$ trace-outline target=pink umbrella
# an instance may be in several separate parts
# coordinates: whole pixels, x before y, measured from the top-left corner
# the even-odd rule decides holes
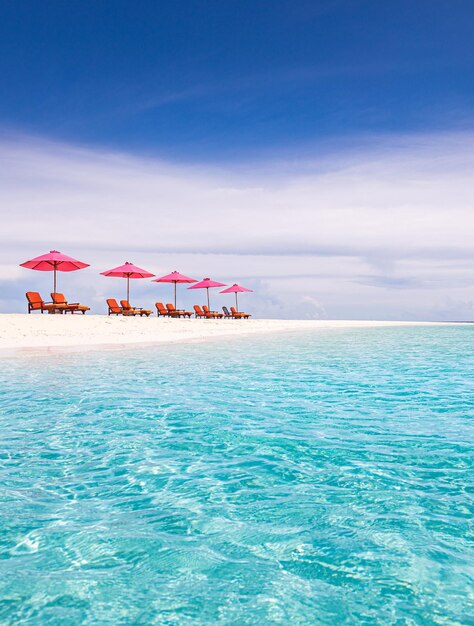
[[[210,307],[209,292],[209,288],[219,287],[222,286],[226,286],[226,284],[211,280],[210,278],[206,278],[201,281],[190,287],[187,289],[201,289],[205,288],[207,291],[207,303],[209,309]]]
[[[82,269],[87,267],[90,265],[76,260],[55,250],[51,250],[50,252],[23,263],[20,266],[30,269],[41,271],[54,271],[54,284],[53,293],[56,293],[56,271],[69,272]]]
[[[182,274],[176,271],[174,271],[169,274],[151,281],[153,282],[157,282],[174,283],[174,306],[176,309],[176,287],[178,283],[196,283],[197,281]]]
[[[252,292],[253,290],[246,288],[235,283],[230,287],[226,289],[221,291],[220,293],[234,293],[235,295],[236,309],[238,312],[238,302],[237,295],[238,293],[247,292]]]
[[[120,277],[127,278],[127,299],[129,302],[130,284],[130,279],[150,278],[154,276],[154,274],[140,268],[129,262],[127,262],[123,265],[118,267],[101,273],[101,275],[112,277]]]

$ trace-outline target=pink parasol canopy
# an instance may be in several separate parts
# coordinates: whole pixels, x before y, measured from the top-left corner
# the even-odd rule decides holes
[[[236,309],[238,312],[238,300],[237,295],[238,293],[249,292],[253,292],[253,290],[244,287],[236,283],[226,289],[219,292],[224,294],[231,293],[235,293]]]
[[[129,302],[130,286],[130,279],[150,278],[155,275],[129,262],[127,262],[123,265],[115,268],[101,273],[101,275],[112,277],[121,277],[127,279],[127,299]]]
[[[216,287],[226,286],[226,284],[211,280],[210,278],[204,278],[202,281],[198,282],[187,289],[207,289],[207,304],[210,309],[209,289]]]
[[[178,283],[194,283],[198,282],[194,279],[186,276],[176,271],[174,271],[169,274],[159,278],[153,280],[152,282],[174,283],[174,305],[176,309],[176,287]]]
[[[54,282],[53,293],[56,293],[56,271],[69,272],[82,269],[88,267],[89,265],[59,252],[55,250],[51,250],[50,252],[20,264],[21,267],[41,271],[54,271]]]

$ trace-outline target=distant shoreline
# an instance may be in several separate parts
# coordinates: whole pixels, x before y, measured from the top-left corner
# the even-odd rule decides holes
[[[392,321],[330,320],[217,320],[110,317],[102,315],[80,315],[0,314],[0,356],[31,354],[31,351],[81,351],[98,348],[119,349],[128,347],[179,342],[198,342],[212,339],[311,330],[408,326],[440,326],[464,324],[473,322],[414,322]]]

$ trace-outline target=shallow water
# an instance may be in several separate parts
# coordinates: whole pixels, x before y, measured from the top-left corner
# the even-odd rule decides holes
[[[0,394],[0,515],[0,624],[128,624],[474,624],[474,551],[472,525],[474,510],[474,327],[441,327],[335,330],[129,350],[3,359]]]

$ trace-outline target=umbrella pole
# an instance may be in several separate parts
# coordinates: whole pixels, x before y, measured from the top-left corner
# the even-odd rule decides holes
[[[56,265],[54,265],[54,279],[53,283],[54,285],[53,289],[53,293],[56,294]]]
[[[176,310],[176,304],[177,300],[176,297],[177,287],[177,283],[175,280],[174,285],[174,307]]]
[[[235,293],[236,309],[238,313],[238,301],[237,292],[235,292]]]
[[[130,285],[129,280],[130,282],[130,277],[128,274],[127,279],[127,301],[129,302]]]
[[[210,304],[209,293],[209,289],[207,286],[206,290],[207,288],[207,305],[210,311]]]

